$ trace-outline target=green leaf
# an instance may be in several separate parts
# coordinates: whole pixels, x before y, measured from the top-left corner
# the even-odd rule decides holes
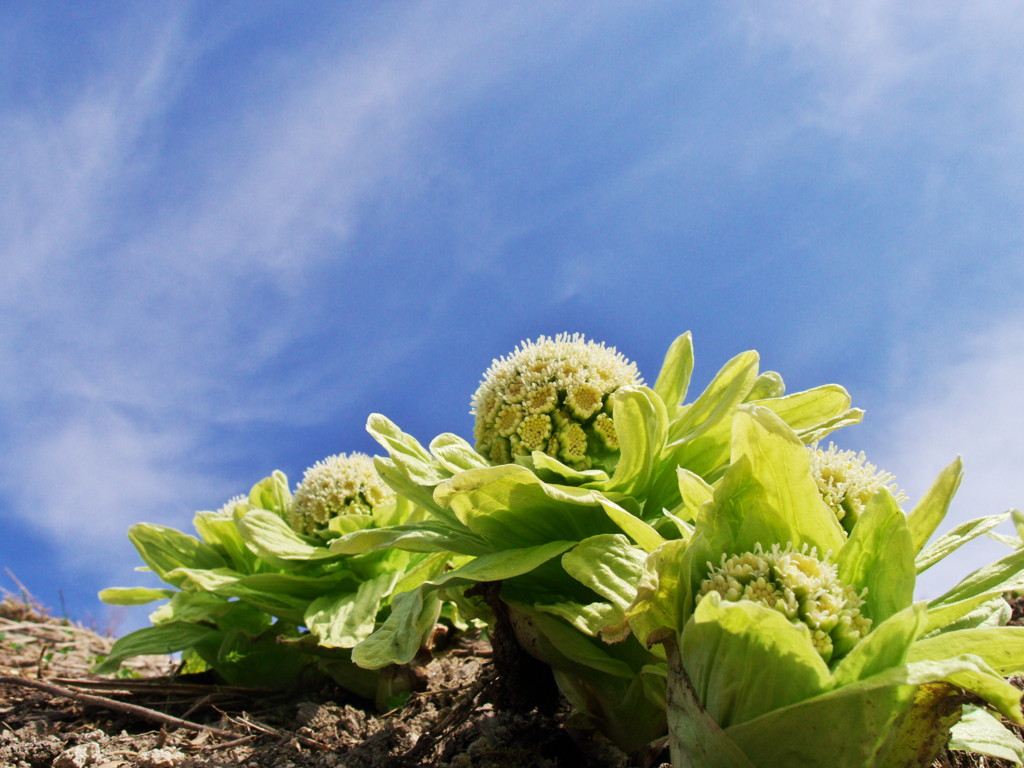
[[[677,513],[680,518],[688,522],[693,522],[702,506],[713,499],[713,488],[699,476],[683,467],[678,467],[677,472],[677,478],[679,490],[682,501]]]
[[[283,560],[305,561],[338,559],[339,555],[324,547],[311,544],[297,533],[277,515],[257,509],[249,512],[238,521],[239,532],[249,547],[261,557],[272,561]]]
[[[612,648],[588,637],[570,626],[561,619],[522,603],[512,603],[513,621],[521,644],[526,640],[524,647],[529,647],[533,653],[538,654],[550,663],[552,651],[585,668],[599,671],[608,675],[627,679],[636,676],[636,671],[627,663],[611,654]],[[524,631],[529,637],[522,637]],[[544,651],[544,645],[550,646]]]
[[[874,494],[838,555],[837,563],[840,579],[855,588],[858,593],[867,588],[867,598],[861,609],[863,614],[877,625],[912,603],[915,583],[914,548],[906,518],[889,490],[883,487]]]
[[[1012,617],[1012,610],[1001,594],[982,601],[975,607],[957,618],[930,632],[927,636],[944,632],[991,627],[999,627],[1007,625]]]
[[[964,522],[942,536],[931,545],[917,555],[915,564],[918,574],[923,572],[968,542],[988,532],[1006,520],[1009,513],[983,517]]]
[[[383,598],[388,595],[399,577],[399,573],[383,573],[375,578],[362,582],[355,592],[323,596],[312,602],[305,613],[305,625],[323,646],[331,647],[352,648],[372,633]]]
[[[208,592],[185,591],[175,593],[170,602],[160,607],[149,616],[151,623],[155,625],[178,621],[183,622],[198,623],[206,621],[213,621],[228,609],[227,598]]]
[[[432,629],[441,611],[441,600],[425,585],[413,590],[396,595],[391,601],[391,613],[380,627],[352,649],[352,659],[358,666],[368,669],[379,669],[390,664],[405,664],[412,661],[427,635]]]
[[[752,402],[772,398],[779,398],[783,396],[785,392],[785,384],[782,377],[778,372],[772,371],[765,371],[758,376],[752,388],[745,398],[744,402]]]
[[[612,478],[600,488],[607,493],[620,493],[626,496],[639,498],[645,495],[665,443],[668,425],[666,409],[662,401],[653,391],[643,387],[621,387],[613,396],[613,417],[620,447],[620,454]]]
[[[817,442],[840,428],[861,423],[864,414],[863,410],[854,408],[846,411],[842,414],[826,421],[814,427],[797,431],[798,438],[805,444],[809,445]]]
[[[906,663],[913,644],[926,628],[927,620],[927,605],[922,601],[911,605],[890,616],[872,629],[839,663],[833,671],[833,688],[848,685]]]
[[[977,570],[966,577],[948,592],[929,603],[929,631],[943,626],[963,616],[991,597],[1006,592],[1024,588],[1024,550],[1020,550]]]
[[[466,529],[465,535],[452,532],[449,526],[427,522],[413,524],[357,531],[334,540],[329,546],[330,551],[339,554],[355,554],[389,548],[395,548],[415,552],[434,552],[451,551],[466,554],[476,555],[486,553],[489,549],[479,537]]]
[[[575,542],[567,541],[555,541],[526,548],[505,550],[478,557],[459,568],[426,583],[435,586],[450,585],[460,583],[502,581],[531,572],[544,563],[562,554],[572,547]]]
[[[951,464],[945,467],[922,498],[908,515],[908,523],[913,541],[915,554],[919,553],[946,516],[952,499],[960,485],[963,475],[962,460],[958,457]]]
[[[756,381],[759,358],[755,351],[748,351],[736,356],[725,364],[701,395],[691,404],[683,408],[670,426],[668,439],[675,443],[694,439],[731,413],[734,408],[742,402]]]
[[[529,457],[517,457],[517,463],[533,470],[543,482],[583,486],[591,488],[603,487],[609,480],[609,475],[603,470],[599,469],[577,470],[552,457],[541,451],[533,451]]]
[[[249,501],[254,507],[276,513],[279,517],[284,518],[288,516],[292,499],[286,475],[279,471],[274,471],[271,476],[254,485],[249,494]]]
[[[668,672],[666,703],[670,751],[673,766],[700,768],[753,768],[753,764],[702,705],[693,688],[692,683],[682,663],[675,636],[665,639]]]
[[[192,568],[217,568],[226,565],[224,559],[215,549],[193,537],[171,528],[152,524],[142,523],[131,527],[128,532],[128,536],[147,566],[163,580],[175,586],[181,586],[181,578],[168,576],[171,572],[181,567]]]
[[[517,465],[501,465],[484,469],[465,471],[440,484],[434,494],[437,503],[452,510],[462,524],[481,537],[496,550],[526,547],[552,541],[578,541],[596,534],[617,532],[592,491],[568,486],[543,483],[530,469]]]
[[[713,503],[701,507],[691,545],[691,579],[698,583],[706,571],[706,562],[718,562],[723,552],[730,555],[754,551],[758,544],[769,550],[773,544],[817,547],[819,554],[838,552],[844,543],[844,534],[835,514],[823,502],[810,470],[809,454],[797,437],[774,413],[762,407],[745,405],[739,408],[733,418],[732,462],[714,492]]]
[[[158,655],[167,654],[194,646],[216,635],[218,631],[209,627],[183,622],[176,622],[157,626],[144,628],[130,633],[117,640],[112,647],[109,655],[94,671],[98,674],[110,674],[116,671],[124,660],[141,655]]]
[[[988,711],[971,705],[965,705],[961,719],[952,727],[948,749],[957,751],[970,752],[1008,761],[1019,766],[1024,764],[1024,742]]]
[[[490,464],[464,439],[452,433],[445,433],[436,437],[429,445],[429,451],[443,468],[453,474],[466,470],[486,467]]]
[[[827,666],[812,645],[810,632],[805,625],[794,625],[779,612],[749,601],[726,602],[714,591],[700,599],[692,617],[683,630],[679,644],[682,663],[692,682],[695,693],[707,712],[723,727],[745,722],[768,712],[818,695],[830,688],[831,676]]]
[[[177,594],[174,590],[166,589],[155,589],[139,587],[129,588],[115,587],[101,590],[98,595],[100,600],[108,604],[129,606],[146,604],[158,600],[172,597]]]
[[[980,696],[999,709],[1020,720],[1019,692],[977,657],[961,656],[944,660],[909,663],[785,707],[771,711],[755,719],[726,729],[726,733],[757,765],[765,767],[788,765],[857,768],[894,765],[885,759],[899,747],[891,742],[899,732],[900,721],[911,705],[917,687],[936,682],[945,682]]]
[[[417,440],[403,432],[392,422],[382,415],[374,413],[369,416],[366,427],[367,431],[386,449],[395,465],[408,479],[421,486],[434,487],[452,474],[444,469]]]
[[[668,350],[654,386],[654,390],[667,408],[671,409],[681,404],[685,398],[689,385],[694,364],[694,358],[691,333],[688,331],[675,339]]]
[[[637,585],[642,575],[646,555],[631,544],[628,538],[620,534],[605,534],[587,538],[562,556],[562,565],[571,576],[623,611],[632,603],[636,595]]]
[[[249,586],[246,582],[257,577],[248,576],[226,569],[217,569],[207,570],[182,568],[175,573],[199,589],[229,597],[236,597],[259,609],[285,620],[298,624],[302,622],[303,613],[308,603],[308,598],[299,597]]]
[[[636,516],[631,514],[620,506],[601,496],[597,496],[597,499],[608,516],[622,531],[634,539],[641,548],[648,552],[656,550],[666,540],[654,528]]]
[[[774,412],[795,432],[816,427],[848,411],[851,403],[850,395],[845,388],[835,384],[830,384],[780,397],[749,401],[752,404],[767,408]]]
[[[595,634],[594,630],[601,631],[604,638],[611,641],[622,639],[628,632],[625,621],[625,613],[636,597],[637,587],[643,574],[645,553],[632,545],[627,537],[619,534],[605,534],[586,539],[562,556],[562,565],[567,573],[609,602],[607,609],[599,604],[581,606],[577,610],[588,629],[588,634]]]
[[[1011,627],[992,627],[945,632],[919,640],[911,647],[909,661],[920,661],[945,658],[967,654],[973,654],[981,658],[999,674],[1005,676],[1013,676],[1024,674],[1024,627],[1015,626]]]
[[[256,557],[246,546],[238,530],[237,524],[233,515],[223,515],[217,512],[201,511],[194,516],[193,524],[202,539],[220,552],[228,563],[238,570],[245,572],[253,572],[258,566]]]
[[[627,610],[626,620],[642,645],[648,646],[652,643],[651,636],[662,636],[666,631],[677,632],[681,629],[681,605],[686,601],[687,585],[684,556],[688,549],[687,542],[679,540],[669,540],[646,558],[642,575],[638,582],[637,593],[633,603]]]

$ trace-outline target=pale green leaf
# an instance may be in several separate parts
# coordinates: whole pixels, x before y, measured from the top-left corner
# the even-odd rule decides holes
[[[642,548],[647,552],[653,552],[666,540],[654,528],[636,516],[631,514],[620,506],[601,496],[597,496],[597,499],[608,516],[623,532],[627,534]]]
[[[677,513],[680,518],[688,522],[693,522],[702,506],[713,499],[713,488],[699,476],[683,467],[678,467],[677,472],[677,478],[679,490],[682,501]]]
[[[938,633],[990,627],[1006,626],[1012,617],[1012,610],[1006,600],[1000,595],[985,599],[970,610],[957,618],[930,632],[926,637],[932,636]]]
[[[1024,745],[1019,736],[1008,728],[987,710],[966,704],[961,719],[951,730],[948,748],[957,751],[970,752],[1008,761],[1019,766],[1024,765]]]
[[[617,532],[592,491],[568,486],[543,483],[530,469],[517,465],[503,465],[482,469],[465,471],[440,484],[435,491],[435,500],[440,505],[451,509],[462,524],[481,537],[496,550],[527,547],[551,541],[578,541],[596,534]]]
[[[429,522],[381,528],[367,529],[350,533],[331,542],[328,549],[337,554],[356,554],[388,548],[395,548],[416,552],[435,552],[450,551],[473,555],[486,553],[489,549],[478,536],[467,530],[464,534],[454,533],[448,526]]]
[[[680,604],[686,600],[685,557],[687,543],[680,540],[670,540],[647,556],[642,575],[638,582],[637,593],[633,603],[627,610],[626,620],[642,645],[649,646],[652,634],[662,634],[666,631],[681,632]]]
[[[833,432],[843,427],[861,423],[865,412],[861,409],[852,408],[835,417],[813,427],[796,431],[799,438],[806,445],[816,443]]]
[[[840,579],[860,592],[867,588],[867,598],[861,609],[863,614],[877,625],[912,603],[915,584],[914,553],[913,544],[905,516],[889,490],[882,487],[874,494],[838,555],[837,563]]]
[[[551,483],[577,485],[589,487],[601,487],[609,481],[609,476],[604,470],[598,469],[577,470],[571,467],[541,451],[533,451],[529,457],[517,457],[517,462],[523,466],[532,469],[542,481]]]
[[[747,401],[751,404],[765,407],[773,411],[795,432],[816,427],[848,411],[851,401],[849,393],[842,386],[830,384],[780,397]]]
[[[622,611],[629,607],[636,595],[637,585],[642,575],[646,554],[631,544],[628,538],[620,534],[606,534],[587,538],[562,556],[562,565],[569,574]]]
[[[918,554],[915,562],[916,570],[920,574],[968,542],[988,532],[1005,521],[1008,517],[1008,513],[988,516],[967,521],[955,527]]]
[[[263,558],[274,560],[287,560],[305,561],[337,559],[338,555],[325,547],[315,545],[299,535],[277,515],[260,510],[252,510],[238,521],[239,532],[249,547]]]
[[[276,513],[279,517],[284,518],[288,516],[292,499],[287,477],[281,471],[274,471],[271,476],[254,485],[249,494],[249,503],[257,508]]]
[[[226,565],[223,557],[212,547],[195,538],[168,527],[145,523],[132,525],[128,532],[128,536],[147,566],[163,580],[175,586],[180,586],[181,582],[180,578],[168,576],[174,570],[182,567],[191,568],[217,568]]]
[[[388,452],[395,465],[413,482],[421,486],[434,487],[452,474],[444,469],[417,440],[399,429],[395,424],[382,415],[374,413],[370,415],[367,422],[366,429]]]
[[[108,657],[94,671],[98,674],[110,674],[116,671],[124,660],[142,655],[163,655],[195,646],[217,634],[217,630],[208,627],[190,623],[178,622],[140,629],[123,636],[115,642]]]
[[[644,387],[627,386],[617,390],[613,396],[613,418],[620,448],[620,455],[611,478],[601,489],[608,493],[617,493],[636,498],[644,497],[649,487],[666,439],[668,419],[664,403],[653,391]]]
[[[779,398],[783,396],[785,392],[785,384],[781,375],[775,371],[763,371],[757,378],[753,386],[745,398],[744,402],[752,402],[772,398]]]
[[[475,450],[466,440],[459,436],[451,433],[445,433],[436,437],[429,445],[429,450],[443,469],[453,474],[466,470],[481,468],[489,466],[489,462]]]
[[[843,531],[832,510],[823,502],[810,470],[809,453],[797,437],[774,413],[762,407],[745,405],[739,408],[733,418],[732,462],[714,492],[713,502],[701,508],[691,545],[693,549],[691,578],[698,582],[706,572],[706,562],[717,562],[723,553],[732,554],[754,551],[758,544],[768,550],[773,544],[817,547],[819,554],[839,551],[845,541]]]
[[[193,524],[202,539],[221,553],[232,567],[239,571],[252,572],[257,566],[257,558],[246,546],[238,530],[236,521],[233,515],[225,515],[217,512],[201,511],[194,516]]]
[[[208,592],[185,591],[175,593],[168,603],[156,609],[149,617],[152,624],[157,625],[175,621],[197,623],[208,621],[213,621],[227,610],[228,606],[227,598],[219,595]]]
[[[913,540],[915,554],[920,553],[926,543],[944,519],[948,511],[951,502],[961,482],[963,475],[962,460],[958,457],[953,462],[942,470],[929,489],[908,515],[908,523]]]
[[[131,588],[115,587],[99,591],[99,599],[108,604],[129,606],[146,604],[154,601],[171,597],[177,593],[173,590],[136,587]]]
[[[323,596],[313,601],[306,612],[304,623],[323,647],[352,648],[372,633],[382,600],[390,591],[399,577],[399,573],[383,573],[375,578],[362,582],[355,592]]]
[[[911,605],[892,615],[872,629],[839,663],[833,671],[833,688],[848,685],[906,663],[914,642],[925,630],[927,623],[927,605],[922,601]]]
[[[738,355],[726,363],[700,396],[694,402],[682,409],[669,427],[669,439],[674,443],[694,439],[721,420],[727,417],[735,407],[742,402],[756,381],[759,358],[755,351],[748,351]]]
[[[689,385],[694,363],[694,358],[691,333],[688,331],[675,339],[668,350],[654,386],[654,390],[667,408],[671,409],[681,404],[685,398]]]
[[[1020,720],[1019,692],[977,657],[959,656],[939,661],[925,661],[906,664],[765,714],[755,719],[726,729],[727,733],[760,768],[788,765],[814,766],[825,765],[836,768],[861,768],[868,765],[888,765],[884,757],[895,748],[892,740],[898,732],[900,721],[910,706],[917,686],[937,682],[945,682],[980,696],[1015,720]]]
[[[920,661],[945,658],[967,654],[973,654],[981,658],[991,667],[1004,676],[1014,676],[1024,674],[1024,627],[1017,626],[1009,627],[1004,626],[962,630],[945,632],[919,640],[911,647],[909,661]]]
[[[621,626],[622,612],[609,603],[597,602],[585,604],[570,601],[548,604],[538,604],[534,606],[538,611],[551,614],[562,618],[576,630],[591,637],[603,636],[603,631],[612,625]]]
[[[812,645],[810,632],[805,625],[795,625],[778,612],[750,601],[724,602],[717,592],[710,592],[700,600],[679,641],[681,660],[692,682],[695,693],[707,712],[723,727],[745,722],[773,710],[816,696],[830,688],[831,677],[827,666]]]
[[[668,678],[666,688],[666,705],[670,752],[673,766],[684,768],[753,768],[754,764],[700,703],[681,659],[676,638],[670,635],[664,642],[666,649]]]
[[[946,593],[929,603],[929,631],[943,626],[963,616],[991,597],[1009,591],[1024,589],[1024,550],[1019,550],[979,569],[966,577]]]
[[[382,625],[352,649],[352,659],[358,666],[368,669],[379,669],[390,664],[405,664],[411,662],[440,615],[441,603],[437,596],[425,586],[395,596],[391,602],[391,612]]]

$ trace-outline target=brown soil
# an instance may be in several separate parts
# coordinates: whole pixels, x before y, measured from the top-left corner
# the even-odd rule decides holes
[[[490,645],[473,635],[460,635],[423,668],[427,690],[413,695],[401,709],[381,715],[332,684],[292,691],[251,691],[173,674],[173,662],[165,657],[135,660],[131,672],[141,676],[122,679],[97,678],[88,673],[97,655],[108,653],[112,641],[80,626],[51,617],[28,600],[6,596],[0,604],[0,765],[4,768],[204,768],[212,765],[245,768],[412,768],[652,768],[668,761],[663,749],[628,757],[600,737],[565,728],[565,706],[498,708],[505,693],[495,673]],[[936,766],[995,768],[1009,763],[949,753]],[[1015,613],[1024,613],[1024,600],[1016,600]]]

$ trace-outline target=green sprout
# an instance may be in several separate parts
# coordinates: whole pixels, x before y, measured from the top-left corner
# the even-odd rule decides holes
[[[894,478],[890,473],[880,470],[867,460],[864,452],[856,453],[846,450],[840,450],[831,442],[827,450],[813,446],[809,447],[812,472],[822,497],[835,513],[847,533],[851,532],[870,500],[879,489],[886,488],[892,493],[897,502],[907,502],[907,497],[897,486]]]
[[[377,507],[394,501],[394,492],[383,483],[376,471],[372,459],[365,454],[359,453],[346,454],[342,453],[328,457],[316,463],[306,471],[294,494],[289,516],[290,526],[299,534],[314,535],[326,528],[333,518],[354,514],[369,515]]]
[[[613,348],[586,339],[580,334],[560,334],[553,338],[542,336],[535,341],[524,341],[511,355],[493,361],[472,399],[472,413],[477,417],[474,432],[477,451],[495,463],[506,463],[540,450],[578,470],[585,470],[594,465],[609,470],[617,459],[619,445],[612,417],[611,395],[622,386],[643,384],[636,367]]]

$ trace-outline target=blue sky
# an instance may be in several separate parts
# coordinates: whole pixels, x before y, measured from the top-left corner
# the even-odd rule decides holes
[[[868,417],[835,437],[844,447],[864,450],[916,499],[943,466],[962,453],[968,471],[949,523],[1023,504],[1024,256],[1024,8],[1013,2],[742,2],[674,4],[532,2],[368,3],[6,3],[0,9],[0,468],[0,562],[44,602],[77,618],[129,627],[145,622],[146,611],[114,616],[94,598],[100,587],[146,583],[124,531],[135,521],[189,528],[193,511],[215,507],[277,468],[298,481],[305,467],[333,452],[376,449],[363,427],[368,413],[382,412],[425,441],[444,430],[470,435],[469,399],[491,359],[540,334],[577,331],[616,346],[652,381],[674,336],[693,330],[700,386],[731,356],[750,347],[795,390],[835,381],[847,387]],[[1003,552],[990,541],[921,582],[921,596],[935,596],[962,574]]]

